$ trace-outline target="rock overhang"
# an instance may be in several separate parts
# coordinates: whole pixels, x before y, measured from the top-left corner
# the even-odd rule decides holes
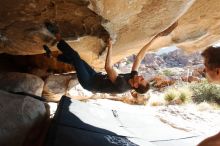
[[[103,1],[95,0],[59,0],[51,1],[47,0],[29,1],[2,0],[0,3],[1,7],[0,12],[1,16],[0,21],[0,52],[16,55],[31,55],[44,53],[42,46],[44,43],[51,44],[53,39],[48,33],[44,26],[44,22],[48,20],[54,22],[59,26],[63,36],[79,53],[88,63],[97,68],[103,68],[105,57],[104,47],[106,41],[110,35],[115,41],[113,48],[113,61],[116,62],[123,58],[136,53],[153,37],[158,33],[170,26],[174,22],[178,21],[178,25],[173,32],[167,36],[159,38],[149,47],[148,51],[156,50],[165,46],[174,45],[190,52],[203,49],[219,40],[220,36],[220,13],[217,12],[220,7],[220,1],[212,0],[208,1],[204,0],[180,0],[176,1],[170,0],[155,1],[149,0],[131,0],[127,1],[121,0],[117,1],[107,0]],[[52,47],[52,50],[56,51],[56,47]]]

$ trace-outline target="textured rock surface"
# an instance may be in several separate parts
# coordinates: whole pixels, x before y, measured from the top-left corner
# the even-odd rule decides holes
[[[63,36],[67,39],[75,39],[79,37],[87,35],[91,35],[104,38],[108,34],[105,30],[101,25],[102,18],[87,8],[87,4],[79,1],[65,0],[58,0],[54,1],[46,0],[27,0],[29,1],[23,0],[19,1],[11,0],[4,0],[0,2],[1,8],[0,12],[1,16],[0,21],[0,26],[1,52],[5,52],[13,54],[24,54],[22,55],[38,54],[43,52],[42,48],[41,48],[44,42],[50,42],[52,37],[49,37],[47,32],[44,27],[44,22],[48,20],[56,22],[60,27]]]
[[[168,46],[175,43],[179,47],[191,51],[201,49],[217,41],[220,37],[220,14],[218,10],[220,7],[220,1],[214,0],[162,0],[158,1],[148,0],[119,0],[115,1],[109,0],[102,1],[98,0],[57,0],[53,1],[47,0],[22,0],[18,1],[12,0],[1,0],[0,5],[0,52],[4,52],[17,55],[19,54],[26,55],[43,53],[42,45],[46,42],[50,44],[54,41],[45,29],[43,25],[45,21],[49,20],[57,23],[61,30],[62,34],[79,53],[83,58],[95,67],[103,67],[105,55],[98,56],[103,50],[104,43],[110,34],[114,38],[115,42],[113,49],[113,58],[114,62],[118,61],[122,58],[138,52],[140,48],[147,44],[152,37],[169,26],[174,22],[178,20],[180,25],[169,35],[158,39],[148,50],[154,50],[164,46]],[[72,41],[79,37],[78,41]]]
[[[171,44],[175,44],[180,48],[184,49],[190,52],[192,52],[199,49],[201,50],[210,45],[214,44],[219,41],[220,37],[220,12],[219,14],[218,10],[220,7],[220,1],[212,0],[209,1],[205,0],[196,0],[194,3],[183,16],[179,19],[177,28],[172,32],[169,36],[161,38],[156,41],[155,42],[150,49],[156,49],[162,46],[166,46]]]
[[[44,81],[40,78],[36,76],[30,74],[22,73],[12,72],[9,72],[5,73],[0,73],[0,89],[3,90],[15,92],[23,92],[39,96],[43,95],[42,94],[44,83]]]
[[[37,135],[33,136],[33,135],[36,131],[31,132],[29,131],[37,125],[42,124],[46,117],[46,111],[44,103],[34,99],[27,96],[23,96],[19,95],[11,94],[0,90],[0,115],[1,113],[0,122],[0,145],[3,146],[21,146],[23,145],[26,138],[28,136],[32,135],[36,144],[36,140],[39,135]],[[37,130],[40,130],[39,126]],[[42,135],[42,130],[41,133]]]
[[[165,29],[178,19],[191,5],[195,1],[191,0],[181,0],[177,1],[167,0],[157,1],[147,0],[141,0],[135,1],[137,0],[126,1],[122,0],[116,1],[106,0],[108,1],[103,1],[91,0],[92,2],[90,8],[100,15],[109,20],[109,22],[104,24],[105,28],[109,31],[111,35],[116,41],[113,47],[114,47],[113,55],[115,60],[120,60],[123,56],[127,56],[138,52],[140,48],[147,44],[150,39],[155,35]]]
[[[43,96],[49,101],[59,101],[62,96],[65,95],[66,95],[67,90],[68,86],[68,85],[70,81],[73,77],[73,75],[50,75],[45,81],[45,83],[43,91]]]

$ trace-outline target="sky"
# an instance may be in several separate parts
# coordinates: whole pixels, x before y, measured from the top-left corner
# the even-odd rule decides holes
[[[158,55],[162,55],[162,54],[171,52],[177,50],[178,49],[180,49],[175,46],[167,46],[169,47],[164,47],[160,49],[155,53]]]

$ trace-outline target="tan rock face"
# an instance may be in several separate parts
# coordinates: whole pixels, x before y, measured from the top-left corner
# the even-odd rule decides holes
[[[0,42],[1,52],[4,52],[18,55],[18,54],[22,55],[39,54],[43,52],[42,45],[46,42],[51,42],[51,36],[48,36],[48,33],[44,27],[44,22],[48,20],[55,22],[60,26],[60,29],[64,38],[70,40],[76,40],[74,39],[87,35],[89,35],[103,38],[107,38],[108,32],[102,27],[101,23],[103,20],[103,18],[87,8],[87,2],[82,1],[78,0],[58,0],[54,1],[46,0],[30,0],[26,1],[22,0],[21,1],[9,0],[4,0],[0,2],[0,12],[1,16],[0,21]]]
[[[217,41],[220,37],[220,14],[218,11],[220,7],[220,1],[214,0],[162,0],[158,1],[150,0],[128,0],[130,1],[120,0],[115,1],[109,0],[57,0],[53,1],[45,0],[18,0],[0,0],[0,52],[18,55],[24,55],[39,54],[43,53],[42,45],[46,43],[51,45],[53,40],[44,27],[44,22],[48,20],[55,22],[60,28],[64,39],[69,40],[70,44],[78,51],[83,58],[95,67],[103,67],[105,55],[99,56],[103,50],[106,39],[110,36],[114,39],[115,43],[113,46],[113,58],[114,62],[118,61],[123,58],[139,51],[142,47],[148,43],[151,38],[178,20],[180,25],[169,35],[165,37],[158,38],[148,50],[154,50],[158,48],[175,44],[179,47],[189,51],[201,49]]]
[[[185,13],[194,1],[192,0],[180,0],[176,1],[168,0],[157,1],[149,0],[139,0],[123,1],[125,0],[114,1],[108,0],[104,1],[100,1],[92,0],[91,7],[94,11],[105,18],[109,20],[109,22],[102,25],[110,32],[112,38],[116,41],[113,47],[114,47],[113,55],[115,60],[120,60],[124,56],[128,56],[139,51],[143,46],[147,44],[150,39],[158,33],[165,29],[169,26]]]
[[[158,39],[151,47],[150,49],[154,50],[161,47],[165,46],[174,45],[172,44],[177,45],[177,47],[181,48],[190,52],[192,52],[198,50],[202,50],[206,48],[207,46],[212,45],[219,41],[220,37],[220,12],[219,14],[218,10],[220,7],[220,1],[212,0],[208,1],[204,0],[196,0],[194,3],[181,18],[179,18],[178,22],[179,22],[177,27],[169,36]]]

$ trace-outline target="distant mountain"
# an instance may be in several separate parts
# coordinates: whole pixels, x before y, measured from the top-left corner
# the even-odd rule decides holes
[[[166,72],[168,72],[167,74],[172,74],[178,78],[180,76],[184,76],[193,74],[194,70],[202,70],[203,66],[203,59],[199,52],[197,52],[190,54],[185,53],[183,50],[173,47],[170,50],[168,47],[168,51],[163,50],[155,53],[147,53],[144,59],[143,60],[141,65],[139,69],[139,73],[143,74],[146,78],[150,78],[154,76],[163,73],[161,74],[166,74]],[[116,66],[122,73],[130,72],[133,63],[135,58],[135,54],[123,60],[114,66]]]

